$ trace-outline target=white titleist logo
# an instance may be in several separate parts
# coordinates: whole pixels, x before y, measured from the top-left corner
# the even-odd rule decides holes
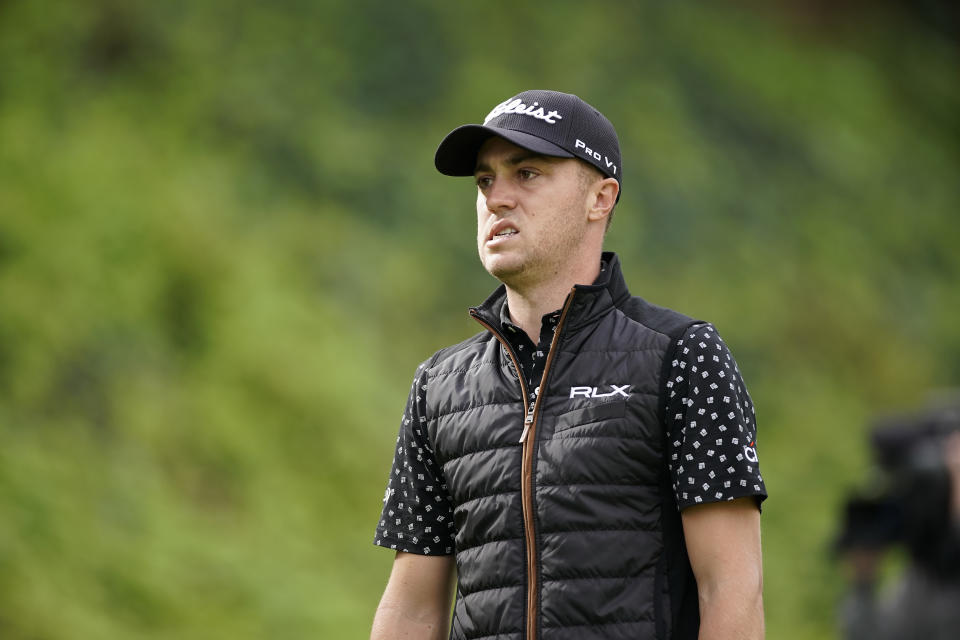
[[[606,393],[598,393],[598,387],[581,386],[571,387],[569,397],[572,398],[579,396],[590,398],[603,398],[619,395],[629,399],[629,393],[626,391],[630,388],[630,384],[621,386],[615,385],[609,385],[612,390]]]
[[[575,149],[582,149],[582,152],[599,162],[603,162],[613,175],[616,175],[617,171],[617,166],[609,159],[604,155],[599,152],[592,149],[586,145],[586,143],[579,139],[576,139],[575,144]]]
[[[542,107],[538,107],[539,103],[535,102],[531,105],[524,104],[520,98],[505,101],[497,106],[488,114],[484,120],[484,125],[496,117],[503,114],[514,114],[527,115],[544,121],[550,124],[555,124],[557,120],[563,119],[557,111],[553,110],[546,113]]]

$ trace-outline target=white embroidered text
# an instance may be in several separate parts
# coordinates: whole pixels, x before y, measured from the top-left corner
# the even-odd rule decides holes
[[[544,121],[550,124],[555,124],[557,120],[563,119],[557,111],[553,110],[546,113],[537,101],[530,105],[524,104],[521,99],[516,98],[504,102],[498,105],[488,114],[484,120],[484,125],[496,117],[503,114],[514,114],[527,115]]]

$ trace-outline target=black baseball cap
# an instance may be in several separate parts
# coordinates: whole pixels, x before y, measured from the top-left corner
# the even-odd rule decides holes
[[[470,176],[474,174],[477,154],[485,141],[495,135],[526,149],[543,155],[568,158],[578,158],[594,166],[604,175],[620,182],[622,173],[619,143],[615,129],[608,119],[596,109],[575,95],[548,90],[528,90],[509,98],[493,108],[481,124],[471,124],[460,126],[449,133],[440,144],[435,155],[435,165],[440,173],[451,176]]]

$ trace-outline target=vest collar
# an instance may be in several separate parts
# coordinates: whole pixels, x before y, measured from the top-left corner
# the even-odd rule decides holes
[[[620,306],[631,296],[623,277],[618,256],[612,252],[604,252],[601,257],[607,266],[593,285],[574,285],[575,295],[564,326],[571,329],[578,329],[596,320],[614,308]],[[506,299],[506,287],[501,284],[483,303],[470,309],[471,314],[480,318],[492,326],[499,326],[500,311]]]

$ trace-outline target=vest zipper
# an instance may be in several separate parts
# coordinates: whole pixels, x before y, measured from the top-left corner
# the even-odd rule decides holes
[[[533,459],[537,419],[543,394],[538,392],[533,405],[529,404],[523,372],[507,340],[472,310],[471,315],[500,341],[513,361],[520,382],[525,412],[524,427],[519,441],[522,445],[521,496],[526,557],[527,591],[527,607],[525,640],[537,640],[537,607],[538,597],[536,537],[534,522],[535,514],[533,502],[534,486]],[[541,379],[540,390],[545,393],[548,376],[565,319],[577,289],[572,288],[566,300],[552,338]]]
[[[523,444],[525,441],[530,428],[533,422],[534,410],[535,405],[529,405],[524,421],[524,427],[519,440],[519,443]]]

